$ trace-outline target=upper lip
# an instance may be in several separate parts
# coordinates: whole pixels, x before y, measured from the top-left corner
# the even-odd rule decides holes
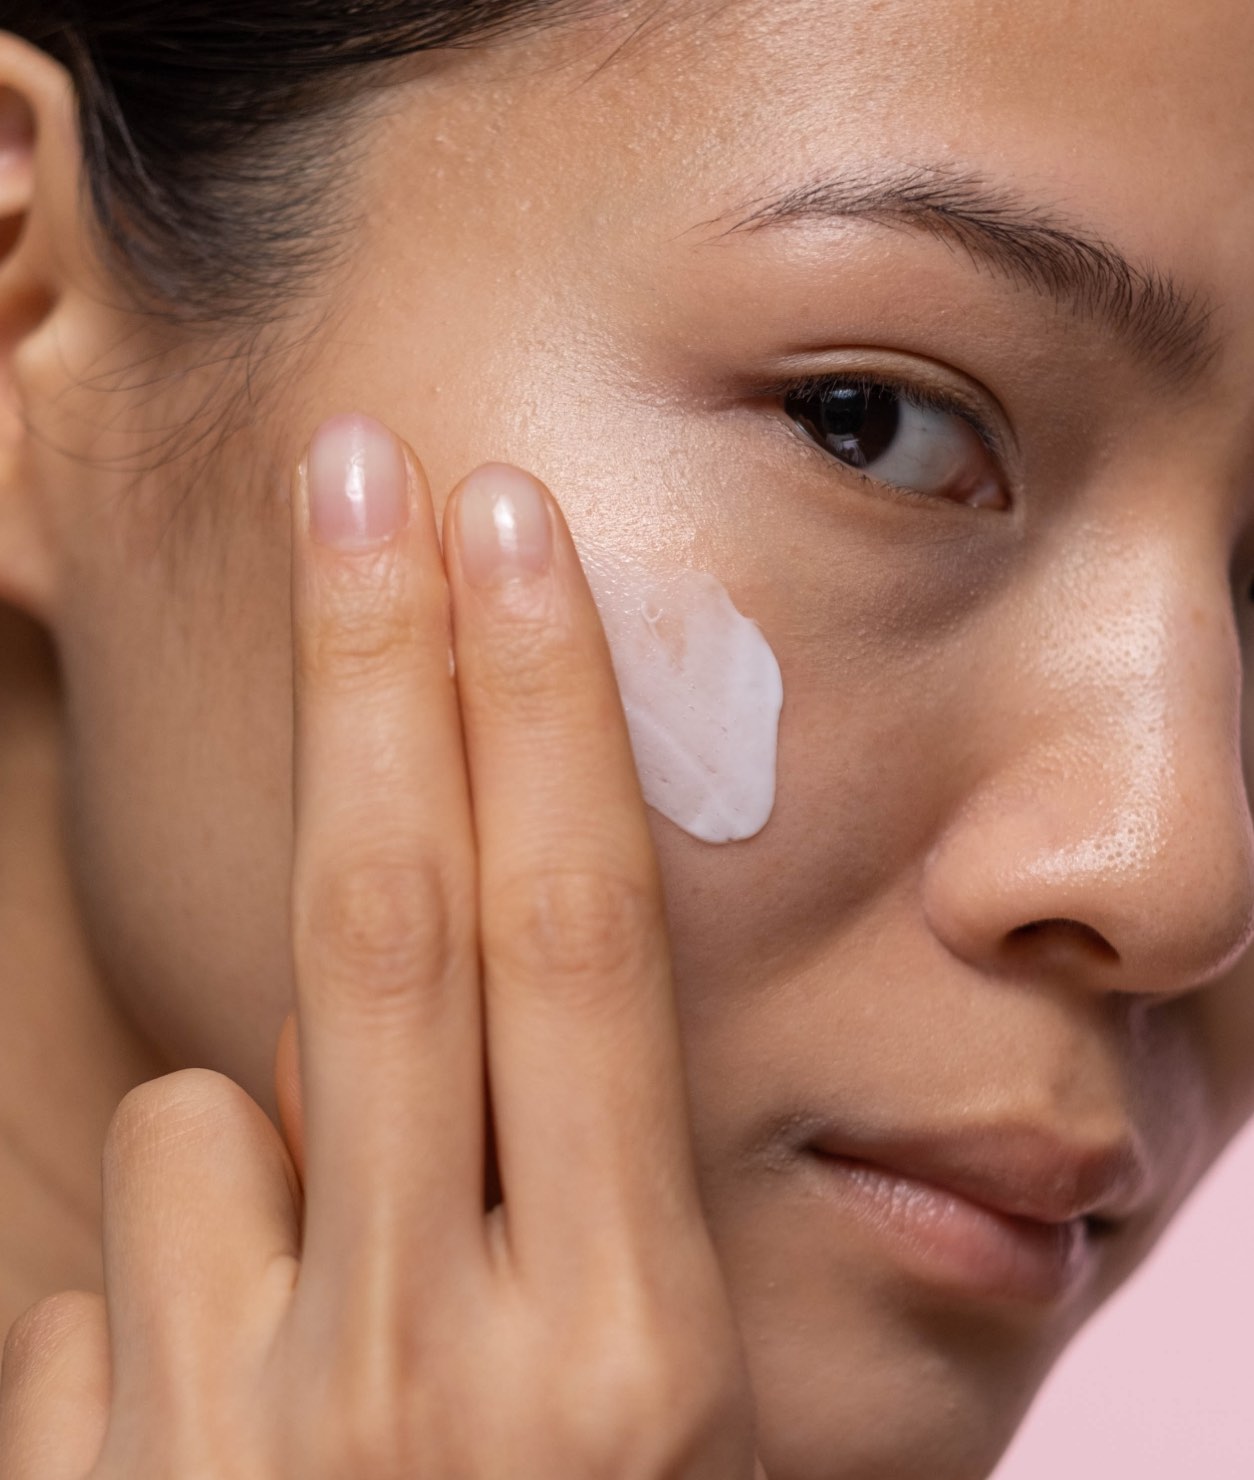
[[[1082,1217],[1099,1222],[1119,1221],[1144,1207],[1151,1193],[1151,1173],[1141,1142],[1131,1131],[1097,1141],[1033,1123],[1004,1121],[929,1133],[857,1139],[827,1128],[810,1138],[810,1147],[827,1155],[864,1163],[935,1185],[994,1211],[1047,1224],[1062,1224]]]

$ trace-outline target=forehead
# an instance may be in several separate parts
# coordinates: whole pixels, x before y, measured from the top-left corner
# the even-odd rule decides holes
[[[1143,0],[1130,26],[1127,0],[656,0],[578,10],[573,21],[518,34],[500,47],[471,49],[424,73],[411,105],[386,109],[386,145],[356,179],[382,210],[371,211],[372,249],[395,277],[416,283],[438,263],[451,296],[498,294],[519,321],[530,305],[549,339],[596,338],[596,318],[644,336],[654,319],[674,336],[688,303],[779,299],[782,267],[812,293],[827,294],[856,252],[873,268],[887,239],[849,233],[839,244],[830,229],[743,237],[718,253],[702,246],[746,207],[840,177],[847,183],[934,177],[979,181],[1041,220],[1109,245],[1142,276],[1161,279],[1202,311],[1218,345],[1229,419],[1237,402],[1248,412],[1248,366],[1254,354],[1254,303],[1249,268],[1254,226],[1254,8],[1244,0]],[[899,309],[933,295],[955,301],[953,271],[934,254],[909,265],[894,241],[898,283],[860,279],[868,315],[877,288]],[[713,319],[707,312],[692,334],[709,340]],[[1019,342],[1036,346],[1022,321]]]
[[[891,129],[897,116],[916,117],[945,101],[1010,119],[1025,110],[1037,117],[1135,130],[1157,122],[1165,134],[1176,124],[1205,126],[1237,146],[1250,144],[1254,10],[1243,0],[1136,0],[1020,0],[1001,4],[980,0],[877,0],[665,0],[628,8],[636,23],[620,30],[613,56],[619,64],[672,64],[687,96],[727,95],[757,78],[745,99],[770,92],[778,108],[818,104],[838,112],[847,101]]]
[[[1249,244],[1254,225],[1254,12],[1247,0],[1139,0],[1134,8],[1124,0],[879,0],[649,0],[617,9],[612,19],[539,33],[521,48],[537,53],[540,65],[516,67],[516,50],[491,60],[492,87],[470,89],[496,149],[512,154],[513,179],[561,195],[552,178],[556,161],[588,219],[608,221],[645,211],[659,230],[675,233],[717,212],[835,170],[864,174],[895,166],[955,166],[1027,189],[1035,199],[1077,216],[1139,258],[1173,267],[1184,259],[1204,264],[1203,293],[1220,301],[1248,293]]]
[[[734,0],[729,4],[659,7],[595,78],[658,144],[702,132],[707,145],[736,144],[747,172],[773,162],[832,162],[831,149],[917,155],[921,148],[1012,166],[1020,176],[1040,170],[1056,181],[1132,198],[1147,190],[1164,206],[1164,179],[1221,209],[1254,196],[1254,8],[1244,0],[1137,0],[1017,0],[1002,5],[973,0]],[[640,81],[653,81],[647,110],[640,109]]]

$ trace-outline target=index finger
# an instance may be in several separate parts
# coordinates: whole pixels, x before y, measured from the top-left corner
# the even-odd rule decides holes
[[[464,1257],[482,1220],[484,1122],[474,890],[475,862],[460,724],[450,665],[447,583],[427,484],[419,463],[384,427],[362,416],[325,423],[314,439],[293,497],[293,604],[295,672],[293,931],[305,1132],[306,1260],[326,1260],[344,1286],[377,1270],[408,1271],[429,1291],[431,1261]]]

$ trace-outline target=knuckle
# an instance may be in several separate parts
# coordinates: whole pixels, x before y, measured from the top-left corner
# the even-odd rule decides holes
[[[496,890],[492,923],[485,922],[485,951],[495,963],[509,971],[558,987],[585,982],[591,986],[607,978],[618,978],[641,969],[649,958],[662,925],[660,908],[651,890],[625,876],[594,869],[551,868],[518,877]]]
[[[374,562],[359,570],[355,565],[340,565],[323,577],[327,583],[326,598],[313,620],[306,627],[297,646],[297,678],[316,687],[363,689],[409,662],[419,628],[412,602],[401,589],[401,573],[394,563],[386,560],[381,571]]]
[[[576,1403],[567,1410],[578,1429],[566,1437],[579,1458],[581,1471],[597,1475],[680,1473],[694,1453],[702,1451],[711,1439],[738,1421],[736,1395],[722,1368],[711,1361],[680,1363],[673,1353],[657,1347],[639,1347],[633,1352],[619,1352],[611,1359],[604,1358],[584,1372]]]
[[[409,1393],[394,1381],[379,1381],[378,1362],[357,1362],[358,1375],[336,1385],[337,1399],[320,1423],[316,1447],[318,1458],[328,1476],[351,1476],[366,1480],[406,1480],[427,1470],[423,1461],[427,1448],[418,1407]]]
[[[414,1470],[407,1446],[395,1431],[395,1426],[372,1421],[359,1414],[339,1421],[329,1442],[322,1446],[322,1454],[335,1457],[327,1474],[358,1477],[362,1480],[405,1480]]]
[[[44,1297],[22,1313],[11,1326],[4,1342],[2,1364],[4,1376],[9,1377],[19,1369],[37,1364],[68,1340],[97,1324],[103,1317],[103,1301],[101,1297],[84,1291],[70,1290]]]
[[[576,654],[568,637],[544,614],[525,613],[514,617],[478,655],[473,682],[472,700],[478,699],[477,708],[525,712],[550,712],[562,694],[569,691],[570,673],[576,662]]]
[[[454,890],[445,870],[434,860],[415,854],[389,857],[384,854],[337,860],[313,883],[298,934],[306,955],[302,964],[313,968],[314,978],[339,998],[346,996],[377,1004],[423,992],[448,977],[456,956]]]
[[[583,1351],[579,1365],[563,1386],[568,1398],[561,1410],[562,1449],[578,1462],[579,1472],[598,1475],[647,1472],[673,1447],[677,1408],[672,1365],[661,1349],[637,1335],[633,1337],[618,1331],[604,1331],[594,1348]]]
[[[657,1283],[638,1270],[633,1275],[603,1281],[595,1307],[586,1311],[583,1338],[574,1343],[579,1352],[578,1368],[569,1379],[577,1400],[563,1408],[577,1424],[566,1436],[591,1474],[686,1473],[686,1461],[722,1436],[742,1431],[752,1400],[740,1340],[726,1297],[699,1279],[676,1299],[670,1279]]]

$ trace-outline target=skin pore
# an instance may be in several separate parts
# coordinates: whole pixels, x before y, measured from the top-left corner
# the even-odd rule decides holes
[[[175,343],[121,307],[76,216],[74,145],[52,67],[30,79],[7,50],[8,86],[31,89],[32,143],[4,156],[4,215],[30,221],[0,280],[6,351],[0,594],[28,615],[0,627],[5,702],[0,718],[0,1036],[0,1205],[0,1320],[53,1288],[98,1286],[96,1185],[104,1125],[128,1085],[186,1063],[221,1069],[271,1111],[273,1042],[290,1003],[291,663],[285,470],[323,417],[358,408],[396,427],[420,453],[437,499],[488,458],[526,466],[553,489],[576,535],[659,571],[710,570],[767,635],[785,676],[776,812],[755,840],[716,849],[651,816],[666,887],[704,1198],[748,1347],[770,1480],[971,1479],[991,1467],[1045,1370],[1077,1326],[1148,1250],[1181,1198],[1254,1105],[1254,984],[1246,957],[1254,906],[1243,667],[1251,647],[1254,308],[1247,269],[1254,217],[1250,12],[1234,0],[1210,0],[1205,16],[1154,0],[1129,35],[1125,7],[898,3],[882,8],[741,0],[559,29],[458,58],[369,101],[351,186],[331,181],[354,219],[344,268],[246,356]],[[1087,1157],[1066,1196],[1120,1182],[1133,1206],[1095,1244],[1092,1271],[1071,1299],[1038,1305],[973,1299],[913,1277],[862,1224],[829,1216],[804,1149],[818,1121],[859,1143],[1008,1126],[1028,1158],[1050,1132]],[[812,443],[785,413],[782,383],[834,372],[953,396],[985,425],[1003,503],[925,496],[870,482]],[[957,211],[990,219],[1003,228],[1011,199],[1039,229],[1084,233],[1124,253],[1160,334],[1118,322],[1109,297],[1064,295],[1059,271],[1000,270]],[[778,197],[840,207],[734,230]]]

